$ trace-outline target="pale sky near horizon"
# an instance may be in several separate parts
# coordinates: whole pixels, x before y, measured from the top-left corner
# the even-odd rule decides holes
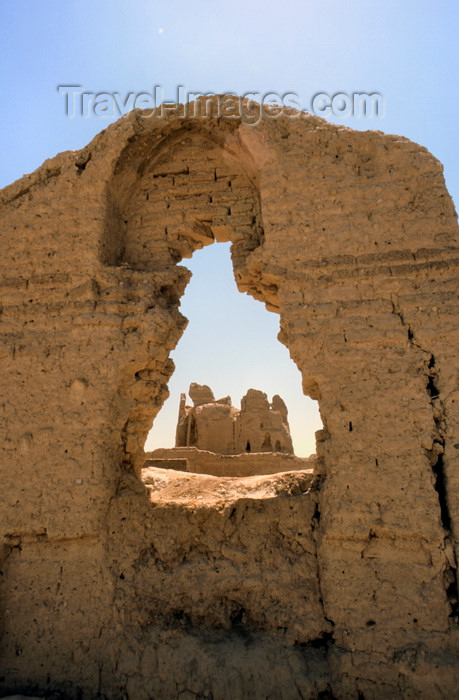
[[[0,86],[2,90],[0,113],[2,157],[0,161],[0,188],[7,185],[60,151],[80,148],[116,118],[65,116],[65,98],[57,89],[58,85],[80,85],[83,91],[112,93],[149,92],[159,85],[166,99],[174,99],[179,85],[189,92],[220,93],[295,93],[303,109],[309,110],[315,93],[380,93],[384,100],[384,115],[378,118],[332,117],[328,120],[360,130],[371,129],[400,134],[426,147],[444,164],[446,184],[456,204],[459,200],[458,122],[459,5],[448,0],[285,0],[281,3],[257,0],[209,1],[201,0],[131,0],[40,0],[0,0]],[[297,454],[304,455],[314,451],[313,431],[320,425],[314,403],[302,396],[300,374],[277,339],[278,317],[247,296],[237,293],[225,244],[214,245],[181,262],[195,272],[180,309],[191,321],[173,356],[177,368],[170,384],[171,396],[155,423],[153,445],[172,445],[180,391],[187,391],[190,380],[209,384],[218,396],[230,394],[236,406],[248,387],[260,388],[268,394],[279,393],[286,400]]]

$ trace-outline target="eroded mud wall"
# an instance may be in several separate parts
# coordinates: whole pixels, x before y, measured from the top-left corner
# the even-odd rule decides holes
[[[457,328],[457,220],[437,161],[422,148],[401,138],[337,128],[315,118],[265,120],[255,128],[229,119],[144,119],[134,113],[103,132],[83,151],[63,153],[1,192],[2,272],[2,500],[3,574],[0,587],[3,688],[62,688],[70,695],[122,697],[127,689],[150,687],[167,698],[184,691],[222,697],[271,689],[271,697],[308,697],[328,689],[338,697],[391,697],[417,691],[434,698],[452,692],[457,682],[457,556],[459,485],[457,481]],[[173,369],[169,356],[186,324],[177,307],[190,273],[176,263],[213,239],[232,241],[236,283],[280,314],[282,339],[302,372],[305,392],[318,399],[325,428],[318,444],[322,473],[316,490],[250,499],[249,518],[255,539],[262,531],[272,551],[285,551],[286,536],[299,564],[307,559],[297,545],[298,532],[307,540],[312,562],[314,624],[304,625],[304,609],[292,610],[288,590],[290,563],[281,557],[273,568],[276,608],[262,625],[248,594],[238,608],[233,573],[217,589],[224,621],[233,619],[233,628],[204,613],[201,601],[158,619],[166,565],[183,587],[189,559],[176,551],[189,551],[206,582],[227,558],[221,545],[230,536],[219,523],[213,542],[204,522],[223,523],[230,513],[210,499],[206,517],[188,505],[155,506],[149,488],[139,480],[143,444],[151,422],[167,395],[167,381]],[[167,548],[173,555],[150,556],[153,542],[162,542],[171,507],[178,527]],[[245,494],[234,486],[229,498],[240,515]],[[242,643],[261,672],[254,673],[237,651]],[[296,533],[287,525],[289,502],[295,513]],[[191,667],[195,668],[192,688],[183,685]],[[297,620],[297,636],[282,633]],[[125,561],[135,561],[126,579]],[[228,684],[221,684],[222,659]]]

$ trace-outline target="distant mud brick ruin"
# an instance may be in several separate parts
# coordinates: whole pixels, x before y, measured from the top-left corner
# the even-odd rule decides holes
[[[193,402],[193,407],[186,406],[186,395],[182,393],[180,404],[176,438],[176,447],[193,447],[227,455],[234,455],[246,452],[274,452],[293,453],[293,449],[288,422],[286,405],[279,395],[274,395],[271,405],[268,401],[266,394],[258,390],[250,389],[242,399],[240,411],[233,407],[229,396],[216,401],[210,387],[191,383],[189,390],[189,395]]]
[[[145,455],[144,469],[157,468],[178,470],[218,476],[249,476],[318,468],[317,459],[313,456],[307,459],[294,456],[288,421],[287,407],[280,396],[275,395],[270,405],[264,392],[252,389],[242,398],[240,411],[234,407],[229,396],[216,400],[209,386],[192,383],[188,390],[194,406],[186,406],[186,394],[181,394],[175,448],[159,448]]]
[[[1,192],[1,461],[0,691],[44,696],[53,692],[72,700],[202,698],[217,700],[327,698],[376,700],[390,698],[456,698],[459,685],[458,562],[459,525],[458,224],[439,162],[422,147],[398,136],[352,130],[312,117],[266,116],[254,127],[237,116],[191,116],[183,110],[160,119],[134,111],[96,136],[86,148],[57,155]],[[187,324],[178,307],[191,273],[179,261],[214,241],[231,241],[235,283],[280,316],[280,337],[301,372],[304,393],[318,401],[324,428],[317,436],[317,456],[305,468],[244,476],[189,472],[149,466],[143,448],[147,434],[168,393],[167,384],[174,368],[169,356]]]

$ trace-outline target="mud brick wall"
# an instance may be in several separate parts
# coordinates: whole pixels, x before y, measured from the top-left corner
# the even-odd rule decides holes
[[[62,153],[0,192],[1,260],[1,464],[0,689],[39,693],[57,689],[71,698],[308,698],[454,697],[459,682],[457,572],[459,533],[458,229],[456,213],[444,184],[441,165],[425,149],[401,137],[339,128],[312,116],[265,118],[255,127],[229,118],[145,117],[136,111],[103,131],[83,151]],[[280,315],[280,336],[302,373],[304,392],[318,400],[325,429],[318,436],[318,470],[234,479],[142,469],[145,437],[166,396],[173,365],[169,357],[186,325],[178,304],[191,274],[179,262],[204,245],[231,239],[236,284]]]

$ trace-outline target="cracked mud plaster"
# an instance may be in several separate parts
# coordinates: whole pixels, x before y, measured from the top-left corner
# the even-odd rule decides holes
[[[0,410],[2,465],[0,612],[0,687],[3,693],[88,699],[211,698],[453,698],[458,686],[457,562],[459,510],[459,418],[457,272],[459,257],[457,217],[444,184],[441,165],[425,149],[401,137],[346,129],[313,117],[264,119],[255,127],[216,117],[147,119],[134,112],[103,131],[83,151],[62,153],[0,193],[2,244],[0,345],[3,389]],[[317,458],[306,470],[240,478],[175,472],[144,467],[144,438],[168,394],[167,383],[175,367],[169,357],[187,324],[178,307],[191,273],[180,262],[202,246],[230,240],[236,285],[280,315],[280,338],[302,373],[304,392],[318,400],[325,429],[317,435]]]

